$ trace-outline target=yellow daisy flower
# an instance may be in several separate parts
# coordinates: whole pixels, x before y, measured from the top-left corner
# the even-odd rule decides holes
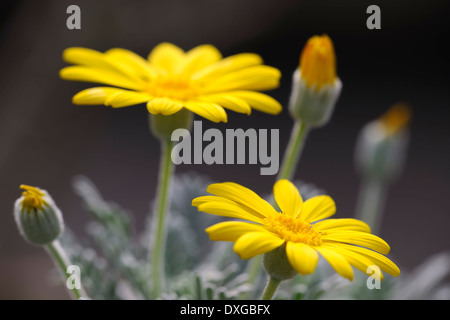
[[[184,108],[214,122],[227,122],[227,115],[224,108],[240,113],[251,114],[251,108],[270,114],[278,114],[282,109],[281,105],[274,99],[257,91],[269,90],[278,87],[281,74],[278,69],[264,65],[261,56],[251,53],[243,53],[224,58],[213,45],[200,45],[186,52],[171,43],[161,43],[152,50],[147,60],[129,50],[118,48],[111,49],[103,53],[91,49],[75,47],[66,49],[63,54],[63,60],[76,65],[63,68],[60,72],[61,79],[105,84],[113,87],[95,87],[84,90],[73,96],[73,103],[83,105],[95,105],[102,104],[117,108],[146,103],[148,111],[153,114],[171,115]]]
[[[303,275],[313,273],[318,262],[319,254],[325,258],[338,274],[347,279],[353,280],[353,271],[352,266],[366,273],[368,266],[377,265],[382,270],[394,276],[398,276],[400,272],[399,268],[390,260],[384,256],[390,251],[389,245],[382,239],[370,233],[370,227],[365,223],[355,219],[326,219],[334,214],[336,209],[335,204],[331,197],[323,195],[314,197],[304,201],[295,186],[287,180],[279,180],[274,186],[274,197],[281,211],[280,213],[266,201],[250,190],[238,184],[229,182],[212,184],[206,190],[214,196],[204,196],[194,199],[192,204],[200,211],[215,215],[245,220],[251,222],[235,221],[222,222],[205,229],[211,240],[220,241],[234,241],[234,251],[243,259],[248,259],[260,254],[266,253],[283,246],[288,260],[295,271]]]

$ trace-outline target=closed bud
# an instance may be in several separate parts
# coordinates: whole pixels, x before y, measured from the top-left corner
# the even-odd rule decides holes
[[[49,194],[45,190],[35,187],[25,185],[21,185],[20,188],[24,190],[21,197],[16,200],[14,207],[14,214],[17,225],[21,234],[25,240],[34,245],[46,245],[51,243],[59,237],[63,230],[64,226],[61,212],[60,211]]]
[[[400,173],[403,167],[406,156],[406,151],[409,138],[409,133],[407,126],[410,120],[411,114],[409,107],[402,104],[395,105],[381,117],[365,125],[360,132],[356,147],[355,158],[357,168],[361,174],[374,180],[389,182],[397,177]]]
[[[302,52],[298,69],[294,72],[293,79],[293,85],[289,105],[289,110],[293,119],[299,120],[306,125],[312,127],[319,127],[325,125],[329,121],[342,88],[342,83],[336,73],[336,58],[332,40],[326,35],[314,36],[308,40]]]

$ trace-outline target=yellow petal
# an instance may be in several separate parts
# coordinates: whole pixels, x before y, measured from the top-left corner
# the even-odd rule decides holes
[[[92,87],[94,88],[89,88],[81,91],[76,94],[72,99],[72,103],[79,105],[103,105],[108,97],[120,91],[125,91],[125,90],[112,87]]]
[[[192,75],[192,79],[205,81],[210,80],[215,77],[219,77],[225,74],[241,69],[261,64],[264,63],[262,59],[259,55],[251,53],[241,53],[228,57],[209,65],[198,71]]]
[[[154,98],[149,101],[148,100],[147,107],[148,111],[152,114],[156,114],[169,115],[173,114],[179,111],[183,106],[184,105],[180,102],[167,98]]]
[[[201,116],[209,120],[217,123],[220,122],[227,122],[227,115],[224,109],[219,105],[212,103],[203,102],[195,101],[188,101],[183,103],[184,107],[192,112]]]
[[[112,67],[109,62],[105,61],[104,54],[98,51],[91,49],[79,47],[72,47],[64,50],[63,53],[63,60],[69,63],[76,64],[98,68],[103,68],[107,69]]]
[[[170,43],[165,42],[158,45],[151,51],[148,57],[148,60],[152,66],[156,67],[160,71],[164,72],[171,73],[175,72],[179,67],[185,57],[185,52],[178,47]]]
[[[212,194],[229,199],[252,209],[257,212],[263,217],[268,217],[277,213],[273,207],[265,200],[251,190],[238,184],[230,182],[226,182],[222,183],[212,184],[208,186],[207,191]]]
[[[344,257],[350,264],[359,270],[364,273],[367,273],[367,268],[370,266],[376,264],[366,256],[362,255],[358,253],[347,250],[337,245],[324,245],[324,247],[328,247]],[[380,276],[380,280],[384,279],[383,278],[383,274],[381,272]]]
[[[125,76],[113,71],[108,70],[104,69],[96,69],[88,67],[78,66],[71,66],[63,68],[60,72],[60,78],[67,80],[80,81],[98,83],[106,84],[119,87],[140,91],[143,87],[143,82],[138,82],[131,80]]]
[[[315,248],[328,262],[332,266],[335,271],[343,277],[348,279],[352,281],[354,275],[353,270],[349,262],[341,255],[331,248],[328,248],[324,246],[320,246]]]
[[[332,198],[328,196],[323,195],[321,196],[316,196],[305,201],[302,211],[301,216],[305,221],[312,222],[323,219],[325,219],[333,215],[336,211],[336,207],[334,202]]]
[[[143,103],[149,101],[151,98],[151,96],[145,93],[136,92],[132,91],[122,90],[110,95],[105,101],[105,105],[113,106],[113,108],[117,108],[129,106]]]
[[[263,219],[266,217],[265,216],[252,209],[249,207],[234,201],[222,197],[216,196],[202,196],[194,199],[193,198],[192,204],[194,207],[198,207],[202,204],[210,202],[221,202],[226,204],[230,204],[236,206],[249,213],[259,218]]]
[[[209,235],[210,239],[214,241],[235,241],[241,236],[247,233],[252,232],[268,232],[261,225],[244,222],[234,221],[229,221],[216,224],[206,229],[206,231]]]
[[[278,114],[282,111],[282,106],[278,101],[271,97],[265,94],[257,92],[249,91],[232,91],[228,93],[234,97],[241,99],[245,101],[253,108],[259,111],[266,113],[275,115]]]
[[[303,243],[287,242],[286,247],[286,252],[288,260],[292,267],[299,273],[303,275],[309,274],[313,273],[317,265],[318,261],[318,255],[316,251],[311,247]]]
[[[287,180],[283,179],[276,182],[273,189],[275,199],[279,207],[283,213],[289,215],[293,217],[297,217],[301,210],[303,206],[303,200],[297,189],[294,184]]]
[[[154,77],[158,74],[157,70],[153,67],[142,57],[132,51],[120,48],[114,48],[105,52],[106,55],[122,63],[127,65],[134,70],[134,72],[143,78],[149,79]]]
[[[222,56],[218,49],[211,45],[201,45],[192,49],[186,53],[186,58],[183,64],[180,66],[178,71],[186,75],[190,75],[199,70],[215,62],[216,62],[222,58]]]
[[[331,243],[326,246],[332,246],[344,249],[348,250],[347,251],[362,255],[373,261],[373,264],[379,266],[382,270],[391,275],[396,277],[400,275],[400,270],[397,265],[388,258],[377,252],[364,248],[347,244],[339,243]]]
[[[64,50],[63,55],[63,59],[67,62],[77,64],[86,67],[90,67],[97,70],[99,69],[119,74],[119,76],[123,76],[137,82],[141,82],[142,78],[142,74],[138,72],[134,67],[122,59],[118,59],[117,55],[105,54],[91,49],[74,47]]]
[[[278,237],[268,232],[251,232],[243,235],[236,240],[233,250],[243,259],[248,259],[260,254],[268,252],[282,245],[285,241]]]
[[[247,102],[242,99],[237,98],[233,96],[225,94],[216,94],[212,95],[203,96],[199,97],[200,101],[208,102],[220,105],[235,112],[244,113],[249,115],[251,112],[251,107]]]
[[[237,204],[234,201],[220,197],[214,196],[199,196],[201,197],[194,198],[192,201],[192,206],[197,207],[202,204],[205,203],[213,201],[219,201],[231,204]]]
[[[390,250],[389,245],[382,239],[372,234],[356,231],[348,231],[344,230],[339,232],[333,232],[329,234],[325,234],[322,236],[322,240],[327,241],[339,242],[351,244],[371,249],[383,254],[387,254]]]
[[[281,74],[279,70],[270,66],[258,65],[226,74],[219,78],[207,83],[203,89],[204,93],[211,93],[235,90],[269,90],[278,87]]]
[[[233,218],[246,220],[258,223],[263,223],[263,220],[259,217],[254,215],[241,206],[229,203],[226,203],[222,201],[213,201],[205,203],[198,206],[198,210],[207,213],[219,216],[223,216]]]
[[[360,220],[348,218],[343,218],[339,219],[328,219],[320,221],[314,224],[317,228],[328,233],[345,230],[350,230],[370,233],[371,231],[369,226],[364,222]]]

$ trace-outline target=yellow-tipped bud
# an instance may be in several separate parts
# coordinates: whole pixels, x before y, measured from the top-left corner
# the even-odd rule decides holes
[[[25,190],[20,198],[15,203],[14,210],[14,214],[17,225],[21,234],[25,240],[32,244],[39,245],[46,245],[51,243],[59,237],[64,227],[62,216],[60,211],[50,196],[46,191],[39,188],[26,185],[21,185],[20,188]]]
[[[391,107],[379,120],[385,129],[387,134],[394,134],[406,127],[409,124],[412,114],[410,107],[402,103],[398,103]]]
[[[406,151],[409,138],[409,133],[408,126],[411,116],[411,112],[409,107],[403,104],[396,104],[380,117],[366,124],[360,132],[356,147],[356,162],[357,168],[363,176],[369,177],[373,180],[378,180],[388,182],[396,178],[400,173],[403,167],[406,156]]]
[[[318,36],[317,35],[310,38],[307,42],[301,54],[300,61],[300,69],[302,78],[304,79],[308,87],[313,87],[317,90],[319,90],[324,86],[334,84],[337,78],[336,71],[336,57],[333,44],[330,38],[326,35]]]
[[[334,110],[335,105],[342,89],[342,84],[336,73],[336,58],[332,40],[326,35],[320,36],[312,36],[307,42],[301,54],[299,66],[294,73],[292,90],[289,105],[289,110],[291,115],[294,120],[299,121],[309,127],[320,127],[328,123]]]

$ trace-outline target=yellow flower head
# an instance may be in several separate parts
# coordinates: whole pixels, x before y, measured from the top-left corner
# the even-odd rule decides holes
[[[409,123],[411,118],[411,111],[409,107],[404,104],[398,103],[393,106],[379,119],[383,127],[388,135],[394,134],[399,131],[406,127]]]
[[[301,77],[305,80],[308,87],[315,87],[316,90],[320,90],[325,85],[333,84],[337,78],[336,71],[336,57],[332,41],[327,35],[317,36],[317,35],[310,38],[307,42],[301,54],[300,61],[300,65]]]
[[[41,189],[34,187],[26,185],[21,185],[20,188],[26,191],[22,192],[23,198],[21,202],[22,209],[26,211],[30,212],[34,209],[42,210],[45,205],[47,205],[47,203],[44,198],[45,194],[44,193]]]
[[[224,107],[233,111],[247,114],[251,114],[251,108],[271,114],[278,114],[282,109],[281,105],[274,99],[257,91],[269,90],[278,87],[281,74],[278,69],[264,65],[260,55],[249,53],[243,53],[224,58],[213,45],[201,45],[186,52],[171,43],[161,43],[152,50],[147,59],[125,49],[115,48],[102,53],[91,49],[74,47],[66,49],[63,54],[64,61],[75,64],[64,68],[59,72],[62,79],[106,84],[114,87],[95,87],[81,91],[73,97],[73,103],[85,105],[104,104],[116,108],[145,103],[149,112],[153,114],[170,115],[184,108],[214,122],[227,122],[227,117]]]
[[[217,241],[235,241],[234,250],[242,259],[248,259],[260,254],[267,253],[283,246],[288,260],[294,270],[303,275],[314,273],[320,253],[341,276],[353,280],[353,266],[365,273],[368,266],[376,265],[389,274],[398,276],[400,271],[394,263],[384,256],[390,251],[389,245],[382,239],[370,233],[370,227],[365,223],[355,219],[326,219],[334,214],[336,209],[334,201],[328,196],[316,196],[304,202],[295,185],[287,180],[279,180],[274,186],[274,197],[281,211],[277,211],[266,201],[250,190],[240,185],[229,182],[214,184],[210,185],[206,190],[214,196],[205,196],[194,199],[192,204],[202,211],[211,214],[250,221],[232,221],[222,222],[205,229],[211,239]]]

